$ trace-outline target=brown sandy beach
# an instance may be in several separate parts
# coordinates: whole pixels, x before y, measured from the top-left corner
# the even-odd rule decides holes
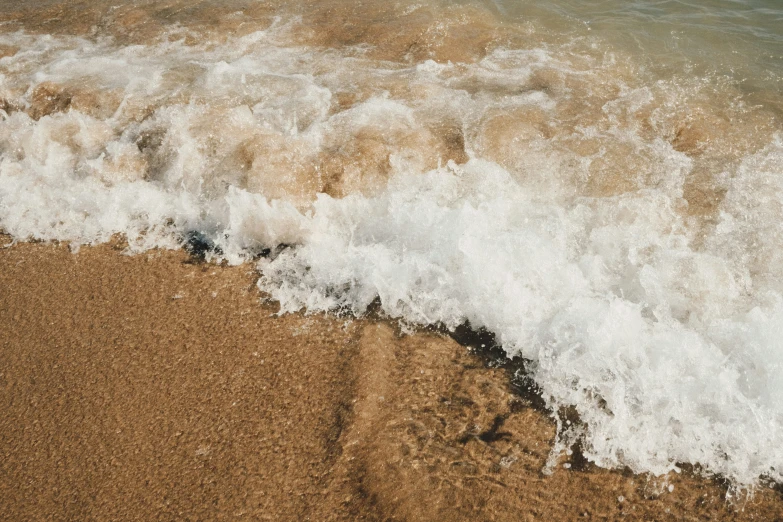
[[[73,255],[66,246],[20,243],[0,250],[0,513],[3,520],[506,520],[778,520],[783,518],[782,492],[764,488],[738,503],[726,503],[721,484],[684,473],[664,480],[599,469],[564,454],[553,476],[541,473],[554,436],[554,425],[545,413],[510,389],[508,374],[439,332],[399,336],[394,326],[377,321],[298,315],[274,316],[274,305],[262,304],[251,265],[230,268],[194,262],[184,253],[163,251],[127,257],[118,246],[88,247]]]

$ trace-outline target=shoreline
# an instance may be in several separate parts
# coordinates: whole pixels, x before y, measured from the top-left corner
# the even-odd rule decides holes
[[[261,303],[252,266],[227,267],[196,262],[182,251],[152,251],[134,256],[124,255],[120,246],[84,247],[75,255],[64,245],[19,243],[0,250],[0,396],[2,402],[0,488],[3,519],[216,519],[220,518],[294,520],[539,520],[606,519],[651,520],[773,520],[783,517],[783,493],[761,486],[752,498],[730,504],[718,482],[686,473],[659,479],[596,468],[575,455],[563,455],[551,476],[541,474],[556,430],[551,419],[510,387],[508,371],[492,366],[449,336],[433,331],[401,336],[384,321],[301,314],[274,316],[275,307]]]

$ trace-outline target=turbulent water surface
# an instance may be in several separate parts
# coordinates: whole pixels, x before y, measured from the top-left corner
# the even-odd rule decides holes
[[[258,262],[261,288],[281,303],[282,311],[364,311],[378,297],[385,313],[410,325],[469,325],[493,331],[507,352],[529,358],[531,372],[550,408],[574,408],[583,424],[562,427],[559,447],[580,440],[586,457],[600,465],[663,474],[686,462],[743,487],[783,478],[783,7],[775,0],[687,2],[540,0],[354,2],[338,0],[310,3],[161,1],[0,3],[0,227],[18,239],[68,240],[74,246],[104,242],[119,233],[127,236],[131,251],[183,245],[189,238],[214,246],[213,256],[233,263]]]

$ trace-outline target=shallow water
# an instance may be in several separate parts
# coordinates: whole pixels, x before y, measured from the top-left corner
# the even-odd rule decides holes
[[[783,162],[780,9],[768,2],[634,2],[430,2],[419,3],[258,3],[254,2],[54,3],[34,8],[0,5],[0,226],[15,237],[70,241],[73,246],[106,241],[118,233],[127,235],[131,251],[180,246],[194,234],[216,248],[211,255],[233,263],[258,262],[262,287],[288,311],[349,311],[360,314],[379,296],[384,312],[408,324],[485,327],[497,335],[507,352],[530,358],[533,374],[551,408],[574,407],[584,424],[562,427],[560,448],[581,439],[586,457],[601,465],[663,474],[689,462],[747,487],[764,478],[783,480],[783,346],[778,333],[783,325]]]
[[[783,6],[776,0],[702,0],[698,1],[604,0],[536,2],[522,2],[495,0],[494,4],[507,16],[515,20],[534,18],[548,21],[557,30],[563,23],[568,24],[572,32],[591,31],[608,44],[649,59],[653,68],[689,71],[700,70],[730,75],[743,82],[750,82],[754,89],[779,87],[783,67]]]

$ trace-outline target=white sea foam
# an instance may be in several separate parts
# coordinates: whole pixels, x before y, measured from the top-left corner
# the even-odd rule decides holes
[[[218,45],[190,46],[166,40],[126,48],[104,41],[2,34],[3,39],[26,50],[1,60],[0,96],[18,108],[31,108],[36,87],[47,81],[78,91],[118,92],[116,103],[102,114],[93,103],[33,118],[22,110],[5,112],[0,123],[0,226],[15,237],[71,241],[74,245],[104,242],[117,232],[127,235],[132,251],[181,245],[187,232],[198,231],[220,248],[218,256],[235,263],[247,261],[263,248],[293,245],[260,262],[260,288],[279,301],[283,312],[347,310],[360,315],[379,296],[384,312],[409,324],[483,327],[495,333],[507,352],[530,359],[533,375],[551,408],[575,407],[586,428],[579,433],[586,456],[600,465],[663,474],[685,461],[749,486],[765,475],[783,481],[783,254],[783,142],[760,133],[767,146],[725,158],[709,182],[727,192],[711,221],[688,214],[683,189],[699,167],[715,164],[708,148],[689,155],[673,146],[671,116],[678,104],[709,98],[697,83],[630,84],[631,75],[612,57],[543,48],[496,50],[475,64],[377,62],[362,57],[361,49],[332,51],[293,46],[285,40],[286,28],[275,27]],[[348,107],[337,107],[333,98],[345,90],[360,94]],[[463,165],[447,159],[459,152],[468,159]]]
[[[360,313],[378,295],[387,314],[418,324],[443,323],[452,328],[465,321],[497,333],[506,351],[534,360],[534,375],[551,407],[574,406],[589,428],[585,436],[587,457],[604,466],[629,466],[634,470],[662,474],[676,469],[676,462],[698,463],[747,485],[764,473],[780,479],[783,409],[780,405],[783,347],[777,334],[783,320],[781,294],[766,285],[756,289],[746,266],[736,259],[759,254],[742,249],[729,259],[718,250],[695,251],[670,198],[653,191],[605,200],[582,200],[567,206],[540,203],[498,166],[475,160],[460,168],[398,179],[378,198],[319,199],[308,225],[310,240],[262,264],[261,288],[280,301],[284,311],[348,309]],[[713,239],[721,245],[726,233],[718,232]],[[779,188],[770,204],[781,204]]]

